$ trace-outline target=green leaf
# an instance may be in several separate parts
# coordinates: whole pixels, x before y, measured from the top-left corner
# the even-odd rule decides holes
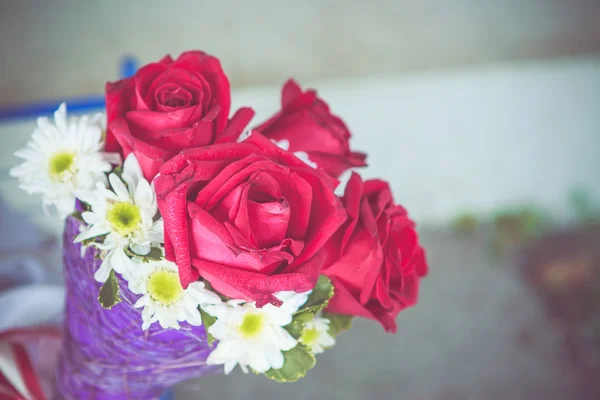
[[[452,224],[454,230],[461,234],[468,235],[472,235],[477,229],[479,225],[479,221],[475,215],[467,213],[463,213],[456,217]]]
[[[306,302],[295,315],[295,319],[296,319],[302,322],[307,322],[311,320],[313,316],[327,306],[329,300],[334,294],[334,288],[329,278],[323,275],[321,275]]]
[[[283,352],[284,358],[284,366],[280,369],[271,369],[265,372],[265,376],[278,382],[294,382],[306,375],[309,370],[315,366],[316,362],[315,356],[310,352],[308,348],[299,343],[296,347],[288,351]]]
[[[289,332],[291,336],[297,339],[301,336],[304,324],[300,321],[299,321],[295,319],[289,325],[285,326],[285,329]]]
[[[334,288],[330,280],[325,276],[320,276],[316,284],[308,298],[306,303],[294,314],[292,323],[286,326],[285,328],[294,338],[298,339],[301,335],[304,324],[312,320],[317,313],[327,306],[329,299],[334,295]]]
[[[284,328],[296,339],[300,338],[305,324],[308,322],[313,320],[314,316],[327,306],[329,299],[334,295],[334,288],[329,278],[325,276],[320,276],[316,284],[304,305],[294,314],[292,322]]]
[[[111,173],[114,173],[116,175],[122,180],[123,168],[122,166],[116,166]]]
[[[74,210],[71,214],[71,216],[79,220],[80,221],[84,222],[82,215],[84,211],[89,211],[91,210],[91,206],[86,203],[81,202],[83,209],[83,211]]]
[[[163,259],[163,254],[161,249],[160,248],[152,247],[149,253],[145,255],[138,257],[141,257],[144,262],[154,261],[158,261],[162,259]]]
[[[102,286],[99,291],[98,300],[102,307],[106,309],[111,309],[115,305],[121,302],[121,298],[119,293],[119,289],[115,274],[113,270],[111,270],[108,278]]]
[[[213,316],[212,316],[203,310],[202,308],[198,307],[199,310],[201,315],[203,325],[204,325],[205,330],[209,346],[212,345],[215,339],[209,332],[209,328],[214,324],[217,318]]]
[[[329,327],[329,334],[334,338],[341,333],[350,329],[352,324],[352,316],[346,315],[329,313],[325,312],[322,317],[330,320]]]
[[[293,319],[294,321],[299,323],[303,325],[304,324],[308,322],[312,321],[313,317],[314,317],[314,313],[310,311],[310,309],[306,310],[301,310],[297,312]]]
[[[142,260],[142,262],[159,261],[164,258],[161,248],[151,247],[149,254],[144,255],[140,255],[134,252],[127,246],[124,250],[125,254],[131,258],[136,257]]]
[[[102,243],[106,237],[108,235],[100,235],[102,236],[98,236],[87,239],[82,241],[82,245],[87,246],[89,246],[94,243]]]
[[[594,200],[589,190],[579,187],[572,191],[569,197],[569,201],[572,208],[575,213],[576,217],[582,222],[587,222],[594,219],[598,218],[598,211],[594,204]]]

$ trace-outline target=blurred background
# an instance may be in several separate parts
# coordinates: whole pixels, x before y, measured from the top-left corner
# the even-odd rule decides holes
[[[456,70],[467,65],[478,65],[592,54],[600,51],[599,2],[592,0],[508,0],[500,2],[469,0],[434,1],[380,0],[370,3],[359,0],[308,0],[301,2],[258,0],[251,3],[237,0],[205,1],[186,0],[173,4],[162,0],[129,1],[126,6],[115,0],[84,2],[76,0],[35,1],[25,0],[16,2],[3,0],[1,4],[0,47],[2,54],[2,75],[0,79],[0,104],[56,97],[98,93],[106,80],[117,78],[117,61],[125,54],[134,54],[144,63],[156,60],[168,53],[176,54],[191,48],[200,48],[220,57],[235,88],[270,84],[279,85],[290,76],[305,81],[413,73],[444,69]]]
[[[176,399],[209,398],[240,399],[408,399],[413,400],[511,399],[600,399],[600,363],[600,125],[600,1],[592,0],[418,1],[307,0],[300,2],[265,0],[179,1],[17,1],[0,0],[0,259],[0,308],[8,311],[32,282],[49,289],[42,311],[37,304],[0,316],[0,327],[60,319],[61,297],[60,225],[42,213],[38,198],[27,197],[8,176],[8,169],[18,162],[11,154],[26,142],[36,121],[29,117],[14,118],[14,111],[26,106],[102,97],[105,81],[119,79],[123,57],[131,57],[142,64],[189,49],[202,49],[220,58],[233,86],[234,106],[253,105],[258,123],[278,108],[280,86],[289,76],[315,89],[350,126],[354,147],[370,154],[364,176],[390,179],[397,200],[407,207],[418,224],[431,266],[430,276],[423,280],[420,305],[398,316],[399,332],[393,337],[371,322],[356,320],[354,329],[340,336],[336,349],[319,356],[319,365],[302,381],[285,387],[256,376],[215,377],[183,385],[175,390]]]

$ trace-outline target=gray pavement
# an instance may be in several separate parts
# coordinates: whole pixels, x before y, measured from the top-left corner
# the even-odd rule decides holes
[[[176,399],[228,399],[274,399],[295,400],[314,399],[487,400],[523,400],[535,399],[554,400],[581,399],[574,383],[574,375],[559,348],[560,336],[544,315],[538,299],[533,296],[520,280],[515,267],[507,260],[495,260],[490,256],[484,241],[476,238],[461,238],[448,231],[424,230],[421,238],[428,251],[431,269],[429,276],[422,282],[420,305],[401,314],[398,318],[399,331],[396,335],[386,334],[379,325],[370,321],[356,321],[352,330],[342,335],[335,348],[318,357],[318,364],[303,380],[292,384],[279,384],[262,377],[237,371],[231,376],[209,377],[183,385],[176,390]]]

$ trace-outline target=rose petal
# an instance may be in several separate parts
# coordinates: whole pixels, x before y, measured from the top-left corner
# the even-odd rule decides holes
[[[373,214],[377,220],[379,219],[383,211],[394,206],[394,200],[388,183],[384,181],[376,179],[364,181],[364,196],[371,199],[370,200],[373,210]]]
[[[319,167],[324,169],[330,176],[339,177],[344,172],[351,168],[358,168],[367,166],[366,159],[366,154],[359,152],[349,152],[343,155],[332,155],[316,151],[309,152],[309,158]]]
[[[110,128],[110,123],[115,119],[124,116],[127,111],[133,107],[133,97],[132,99],[134,83],[132,79],[125,79],[114,82],[109,82],[106,84],[105,95],[108,129],[105,144],[105,152],[115,152],[119,150],[119,145]]]
[[[307,243],[301,255],[296,259],[294,263],[301,263],[314,255],[334,234],[345,221],[347,217],[346,211],[340,201],[335,195],[331,189],[325,186],[325,184],[316,173],[314,169],[308,167],[305,169],[296,171],[301,178],[305,181],[313,188],[312,193],[313,198],[312,203],[319,206],[311,209],[310,220],[307,231],[303,238]],[[288,195],[284,193],[284,197],[290,201],[290,207],[293,213],[295,207]],[[290,232],[295,223],[292,216],[290,223]]]
[[[193,259],[193,264],[198,270],[203,278],[207,279],[216,290],[227,296],[242,296],[238,298],[256,301],[257,307],[261,307],[268,303],[278,306],[282,303],[272,294],[281,291],[294,291],[298,293],[311,290],[315,285],[324,262],[324,252],[317,255],[294,270],[282,272],[283,273],[267,276],[253,272],[235,269],[219,264],[197,259]]]
[[[155,177],[159,170],[160,166],[173,156],[173,153],[147,143],[136,138],[132,135],[127,122],[124,118],[118,118],[111,122],[109,126],[116,140],[122,148],[124,159],[130,154],[134,153],[142,169],[145,178],[150,182]]]
[[[238,248],[229,230],[204,210],[192,202],[188,203],[189,223],[189,252],[196,255],[203,260],[217,263],[231,267],[234,271],[243,270],[256,271],[263,274],[272,272],[273,264],[278,265],[283,261],[291,258],[287,252],[261,251],[250,251]]]
[[[289,105],[291,103],[300,96],[302,95],[302,91],[300,86],[293,79],[289,79],[282,88],[282,100],[281,105],[283,109],[287,108]]]
[[[159,88],[165,85],[170,85],[183,88],[192,96],[191,106],[198,109],[198,116],[203,115],[206,110],[212,96],[212,91],[210,86],[203,76],[195,71],[178,68],[174,63],[155,77],[146,90],[145,101],[148,106],[149,110],[158,111],[159,102],[157,103],[156,95]]]
[[[192,93],[182,86],[172,82],[168,82],[163,84],[155,90],[154,94],[155,108],[157,111],[166,112],[174,111],[175,109],[187,107],[194,105],[192,102]]]
[[[258,248],[266,248],[274,246],[280,243],[285,239],[290,219],[290,207],[288,201],[282,198],[282,201],[271,202],[267,203],[257,203],[253,201],[248,201],[248,217]]]
[[[231,103],[230,94],[230,84],[220,65],[220,61],[216,58],[200,51],[189,51],[181,54],[178,58],[172,65],[174,67],[195,71],[196,73],[205,77],[211,88],[215,101],[221,108],[221,112],[216,121],[216,128],[217,132],[222,131],[226,125],[230,110]]]
[[[339,177],[347,168],[365,166],[366,155],[362,153],[351,151],[349,145],[350,133],[344,122],[338,117],[331,113],[328,104],[318,97],[314,90],[307,90],[303,92],[296,82],[290,80],[284,86],[282,92],[282,109],[272,117],[255,128],[267,137],[276,141],[289,140],[289,151],[293,153],[301,152],[308,154],[309,159],[333,177]]]
[[[233,116],[229,121],[226,127],[220,134],[218,133],[214,143],[229,142],[235,142],[249,123],[255,114],[254,110],[248,107],[243,107],[238,109]]]
[[[331,276],[330,278],[335,289],[335,295],[329,301],[326,311],[333,313],[362,317],[372,319],[376,319],[374,315],[363,305],[359,303],[357,299],[358,295],[355,288],[346,286],[338,277]],[[356,292],[352,294],[351,289]]]
[[[174,152],[178,152],[185,148],[203,146],[210,144],[214,138],[214,127],[213,118],[219,112],[216,108],[200,120],[192,124],[182,128],[176,128],[152,131],[144,131],[143,134],[145,136],[144,141],[157,147]],[[135,130],[133,131],[134,136],[141,136],[140,134],[136,134]],[[139,128],[134,126],[134,130]]]
[[[158,76],[168,68],[164,63],[150,63],[140,68],[133,77],[134,87],[134,103],[131,108],[134,110],[150,110],[150,106],[146,103],[148,90],[157,76]]]
[[[262,248],[258,243],[250,224],[248,209],[248,193],[250,190],[250,183],[246,184],[242,184],[235,189],[230,193],[240,194],[236,200],[237,210],[232,207],[229,221],[233,222],[238,232],[251,243],[254,248]],[[242,189],[238,192],[236,189]]]
[[[143,132],[158,132],[170,129],[180,128],[189,126],[190,121],[196,121],[202,118],[204,112],[197,106],[193,106],[166,113],[145,110],[139,111],[131,111],[127,113],[127,118],[129,122],[140,128]]]
[[[189,251],[187,212],[186,197],[187,199],[187,190],[190,184],[190,179],[193,173],[193,167],[190,166],[178,176],[168,175],[161,175],[154,182],[159,208],[164,222],[165,238],[165,254],[168,259],[176,263],[178,267],[181,283],[184,288],[187,288],[188,284],[194,281],[198,278],[198,274],[192,270]]]
[[[361,200],[363,193],[363,184],[362,180],[358,174],[352,173],[345,190],[343,201],[348,217],[340,248],[340,252],[344,251],[351,236],[358,222],[361,202]]]

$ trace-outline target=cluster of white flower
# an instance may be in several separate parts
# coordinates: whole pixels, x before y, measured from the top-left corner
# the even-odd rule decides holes
[[[177,265],[166,260],[138,263],[132,271],[128,286],[133,293],[142,295],[133,306],[137,308],[142,308],[143,331],[147,329],[156,321],[165,329],[169,328],[180,329],[179,322],[184,321],[193,326],[200,326],[202,321],[198,306],[206,307],[221,303],[221,298],[215,293],[206,289],[204,283],[199,281],[191,283],[187,289],[183,289],[180,282]]]
[[[293,321],[293,316],[306,302],[308,297],[311,292],[297,293],[289,291],[276,293],[273,295],[283,302],[279,308],[269,304],[257,309],[255,302],[246,302],[242,300],[231,300],[215,305],[203,307],[205,311],[217,318],[215,323],[208,328],[208,332],[218,341],[217,348],[208,356],[207,363],[213,365],[224,365],[224,370],[227,375],[238,365],[246,374],[250,368],[256,372],[263,373],[271,369],[279,369],[283,367],[285,361],[283,352],[291,350],[298,345],[298,341],[284,328]],[[323,351],[323,346],[329,347],[335,344],[335,339],[328,334],[328,319],[315,317],[312,322],[306,323],[300,342],[308,346],[315,355]],[[327,329],[322,330],[323,325]]]
[[[207,364],[223,364],[227,375],[238,363],[245,373],[249,367],[258,372],[263,373],[271,368],[280,369],[284,363],[283,351],[290,350],[296,346],[297,342],[284,327],[292,322],[293,315],[306,301],[310,293],[279,292],[274,295],[284,302],[279,308],[269,304],[261,308],[257,308],[254,302],[245,302],[241,300],[230,300],[217,306],[205,307],[206,311],[217,318],[216,322],[207,330],[219,342],[216,348],[207,359]]]
[[[86,117],[67,119],[66,103],[62,103],[54,115],[54,125],[45,117],[38,118],[37,126],[25,148],[18,151],[14,154],[25,161],[10,170],[10,175],[17,178],[21,188],[30,194],[42,194],[44,210],[48,211],[53,206],[62,219],[75,210],[75,191],[79,189],[91,189],[98,183],[106,183],[106,174],[114,168],[111,164],[120,164],[119,154],[103,153],[104,144],[102,136],[105,129],[105,114],[98,114],[92,118]]]
[[[82,212],[82,218],[88,225],[74,241],[81,242],[97,238],[104,237],[102,242],[92,241],[91,244],[101,250],[103,254],[103,261],[100,268],[96,271],[95,278],[100,282],[105,282],[112,268],[129,281],[129,274],[133,266],[133,262],[127,253],[133,256],[137,255],[142,256],[148,255],[152,247],[159,248],[159,244],[164,242],[163,224],[162,219],[156,217],[158,211],[155,193],[149,183],[143,176],[142,171],[135,156],[131,154],[126,158],[120,178],[115,172],[109,174],[110,189],[103,184],[99,182],[94,190],[76,190],[76,197],[91,206],[91,211]]]

